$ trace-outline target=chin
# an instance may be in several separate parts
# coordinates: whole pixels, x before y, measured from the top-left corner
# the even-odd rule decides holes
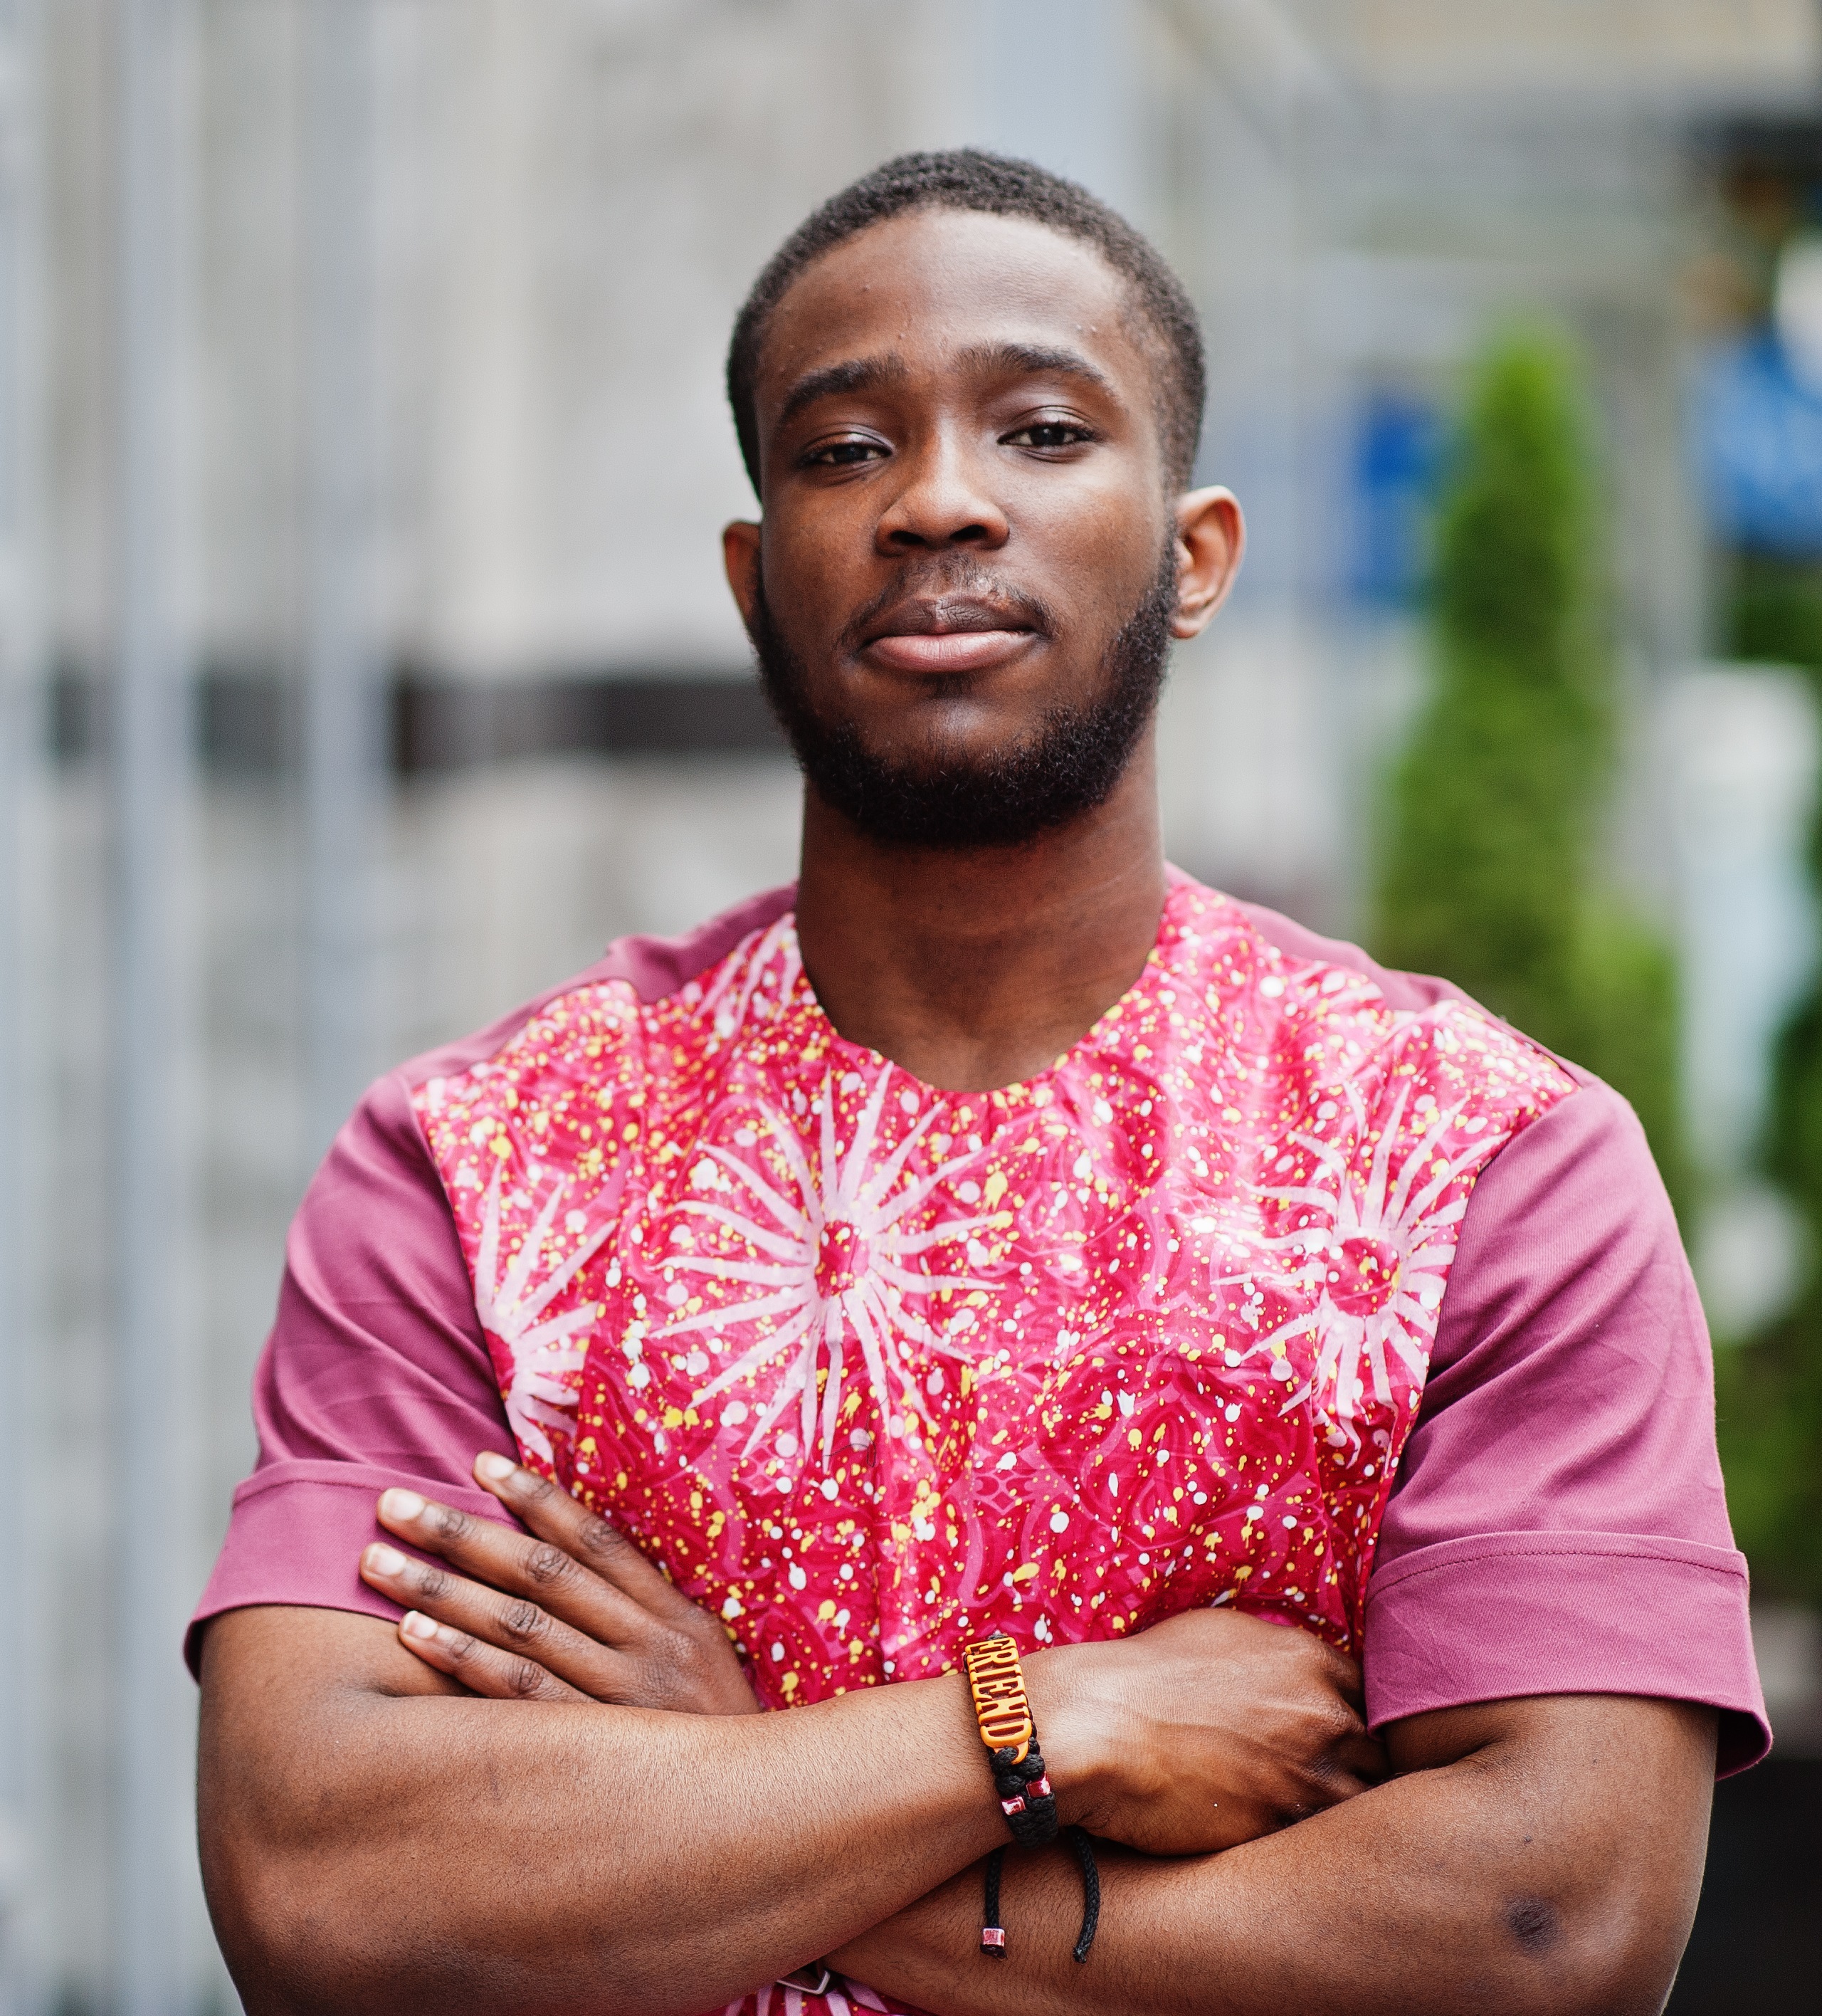
[[[985,782],[1016,760],[1043,733],[1040,720],[1023,722],[1011,729],[1001,722],[930,726],[898,735],[871,736],[857,723],[850,732],[868,761],[886,767],[910,779],[922,780],[972,773]]]

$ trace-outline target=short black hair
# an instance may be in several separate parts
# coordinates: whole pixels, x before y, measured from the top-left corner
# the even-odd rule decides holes
[[[1025,160],[967,148],[904,154],[881,165],[823,203],[792,232],[760,274],[735,319],[728,359],[728,390],[744,462],[757,492],[761,469],[754,397],[759,358],[772,315],[791,284],[817,258],[876,224],[916,210],[944,210],[1027,218],[1091,245],[1125,282],[1159,344],[1159,409],[1166,463],[1176,488],[1188,484],[1199,438],[1206,392],[1206,364],[1198,319],[1181,282],[1157,250],[1125,219],[1079,185]]]

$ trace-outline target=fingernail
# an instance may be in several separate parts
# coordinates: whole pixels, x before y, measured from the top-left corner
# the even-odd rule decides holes
[[[476,1470],[480,1476],[491,1481],[503,1483],[512,1476],[517,1466],[505,1456],[491,1452],[480,1454],[476,1460]]]
[[[410,1490],[394,1488],[383,1492],[379,1501],[381,1510],[389,1517],[400,1521],[415,1520],[426,1509],[426,1502],[421,1496]]]
[[[397,1550],[383,1543],[376,1543],[368,1546],[365,1553],[366,1566],[374,1572],[389,1576],[401,1574],[406,1565],[406,1557]]]
[[[406,1613],[401,1619],[400,1628],[405,1635],[422,1640],[433,1640],[437,1635],[439,1627],[436,1622],[421,1613],[413,1611]]]

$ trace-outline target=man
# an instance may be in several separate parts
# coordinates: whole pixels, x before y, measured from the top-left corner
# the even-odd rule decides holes
[[[1763,1751],[1764,1725],[1714,1453],[1706,1341],[1666,1201],[1628,1110],[1461,997],[1177,877],[1160,857],[1151,736],[1165,650],[1214,615],[1241,558],[1241,514],[1226,491],[1188,487],[1203,395],[1195,317],[1158,255],[1086,193],[1028,166],[965,152],[894,161],[825,206],[762,275],[735,331],[729,390],[764,517],[726,531],[728,574],[806,777],[801,880],[677,942],[624,941],[579,980],[372,1089],[302,1207],[257,1399],[263,1450],[199,1615],[203,1856],[220,1937],[250,2010],[822,2010],[1648,2012],[1662,2005],[1694,1909],[1712,1776]],[[1098,1841],[1099,1931],[1064,1844],[990,1859],[1011,1838],[958,1661],[997,1629],[1018,1649],[1058,1818]]]

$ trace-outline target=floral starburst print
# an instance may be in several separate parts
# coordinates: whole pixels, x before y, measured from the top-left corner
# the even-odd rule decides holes
[[[1287,1270],[1289,1283],[1314,1304],[1256,1341],[1247,1355],[1268,1355],[1295,1334],[1313,1334],[1317,1348],[1307,1377],[1286,1396],[1283,1412],[1310,1405],[1333,1444],[1357,1448],[1367,1380],[1381,1407],[1394,1398],[1388,1352],[1421,1384],[1467,1194],[1444,1195],[1497,1147],[1458,1104],[1446,1109],[1429,1100],[1414,1129],[1403,1125],[1411,1083],[1400,1083],[1375,1129],[1358,1083],[1346,1080],[1339,1087],[1353,1122],[1338,1140],[1297,1129],[1286,1136],[1291,1150],[1302,1149],[1314,1164],[1304,1183],[1256,1189],[1261,1202],[1309,1211],[1310,1224],[1261,1244],[1303,1251],[1303,1265]],[[1363,1167],[1355,1144],[1367,1141],[1378,1136]]]
[[[763,1020],[778,1012],[780,1004],[788,999],[803,970],[795,932],[789,919],[780,919],[760,935],[746,956],[727,963],[703,992],[699,1010],[708,1024],[710,1043],[723,1044],[735,1036],[753,1014]],[[764,991],[769,983],[771,991],[769,997]]]
[[[968,1240],[993,1221],[989,1213],[914,1229],[920,1208],[979,1157],[976,1150],[951,1157],[918,1180],[907,1179],[907,1166],[940,1110],[933,1104],[888,1154],[876,1160],[884,1104],[894,1071],[889,1063],[881,1067],[845,1151],[836,1139],[835,1077],[826,1075],[812,1110],[821,1109],[814,1169],[795,1132],[774,1112],[762,1116],[786,1176],[781,1188],[751,1160],[712,1146],[692,1179],[699,1188],[720,1190],[731,1201],[692,1197],[680,1209],[719,1225],[753,1257],[678,1253],[677,1269],[754,1289],[746,1298],[675,1320],[659,1334],[663,1338],[742,1325],[766,1326],[753,1342],[693,1396],[699,1406],[767,1366],[782,1362],[784,1370],[746,1443],[748,1454],[796,1401],[805,1451],[815,1435],[820,1371],[822,1460],[828,1465],[843,1391],[849,1344],[857,1344],[882,1427],[924,1407],[904,1348],[907,1342],[952,1359],[962,1355],[923,1312],[927,1298],[939,1290],[992,1291],[994,1283],[965,1273],[933,1271],[926,1257]]]
[[[566,1435],[573,1420],[578,1382],[596,1309],[588,1301],[540,1322],[543,1312],[562,1294],[615,1227],[611,1211],[589,1233],[583,1213],[569,1212],[564,1231],[580,1242],[540,1278],[541,1265],[552,1257],[556,1217],[564,1204],[566,1186],[555,1183],[512,1258],[502,1266],[501,1259],[502,1171],[498,1166],[486,1193],[473,1276],[476,1310],[483,1327],[511,1367],[502,1388],[509,1421],[522,1446],[551,1461],[553,1434]]]

